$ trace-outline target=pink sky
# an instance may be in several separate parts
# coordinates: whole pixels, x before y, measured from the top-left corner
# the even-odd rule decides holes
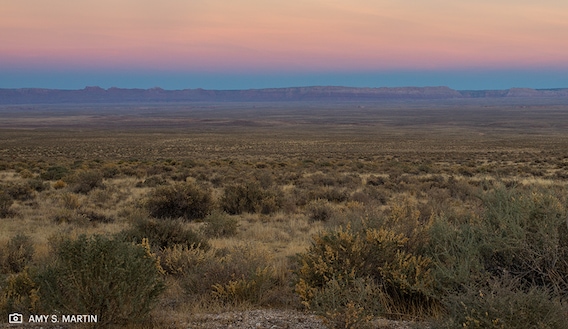
[[[81,88],[87,85],[130,87],[203,88],[246,88],[311,85],[387,86],[414,85],[441,85],[469,89],[524,87],[545,88],[568,87],[568,0],[562,0],[221,0],[0,0],[0,88],[28,87],[65,88]]]
[[[402,0],[398,1],[364,0],[337,1],[331,0],[208,0],[198,1],[176,0],[83,0],[79,1],[59,0],[0,0],[0,66],[113,68],[118,67],[182,70],[277,70],[339,70],[424,69],[486,67],[568,67],[568,0],[525,1],[493,0]]]

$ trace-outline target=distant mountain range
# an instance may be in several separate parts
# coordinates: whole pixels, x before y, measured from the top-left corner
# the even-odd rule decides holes
[[[568,97],[568,88],[556,89],[540,89],[514,88],[503,90],[455,90],[444,86],[434,87],[360,88],[327,86],[306,87],[254,89],[242,90],[210,90],[200,89],[166,90],[160,88],[142,89],[133,89],[89,87],[78,90],[45,89],[33,88],[11,89],[0,89],[0,104],[45,104],[68,103],[111,103],[134,102],[244,102],[267,101],[367,101],[391,99],[442,99],[465,98],[546,97]]]

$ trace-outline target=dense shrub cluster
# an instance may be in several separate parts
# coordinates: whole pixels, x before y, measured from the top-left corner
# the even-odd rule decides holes
[[[365,220],[360,224],[328,230],[314,237],[313,245],[300,258],[299,281],[296,288],[305,306],[347,327],[356,320],[353,315],[359,315],[360,321],[370,314],[386,316],[401,314],[414,317],[447,316],[440,327],[503,328],[521,328],[525,324],[535,327],[564,328],[560,319],[566,316],[568,310],[565,305],[568,295],[568,231],[566,201],[542,189],[507,188],[498,186],[480,194],[483,210],[458,217],[431,214],[427,217],[421,215],[420,209],[428,209],[421,204],[406,203],[402,199],[379,219]],[[376,305],[356,298],[371,294],[380,302]]]
[[[495,155],[467,158],[450,153],[412,161],[401,156],[369,156],[358,159],[252,160],[233,158],[192,161],[131,159],[115,162],[80,160],[56,167],[43,162],[10,164],[13,171],[1,174],[0,215],[9,231],[20,220],[30,223],[67,223],[48,228],[72,234],[107,231],[110,238],[99,236],[55,239],[51,256],[44,245],[34,248],[37,230],[31,238],[22,234],[0,241],[0,318],[12,311],[41,312],[99,312],[116,324],[134,321],[141,313],[147,314],[163,287],[160,274],[162,269],[170,288],[162,302],[177,311],[203,307],[205,312],[237,307],[304,307],[325,317],[334,328],[370,328],[374,317],[418,320],[434,318],[431,328],[565,328],[568,311],[568,196],[565,182],[558,180],[567,172],[568,158],[534,160],[528,155],[523,165],[502,165],[520,160],[505,152],[499,152],[503,162],[491,160]],[[102,261],[93,261],[91,270],[73,255]],[[154,275],[155,281],[137,277],[138,273]],[[124,280],[138,282],[137,292]],[[132,298],[143,300],[142,305],[134,307]],[[79,293],[79,285],[89,289]]]

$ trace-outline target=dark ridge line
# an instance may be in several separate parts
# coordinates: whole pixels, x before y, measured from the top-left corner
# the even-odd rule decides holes
[[[225,102],[286,101],[374,101],[394,99],[408,100],[417,99],[502,98],[517,98],[568,97],[568,88],[533,89],[527,88],[513,88],[501,90],[455,90],[445,86],[423,87],[384,87],[374,88],[331,86],[321,86],[228,90],[189,89],[173,90],[167,90],[157,87],[148,89],[111,87],[106,89],[96,86],[89,86],[79,90],[35,88],[0,89],[0,104],[39,104],[76,103],[112,103],[135,102]]]

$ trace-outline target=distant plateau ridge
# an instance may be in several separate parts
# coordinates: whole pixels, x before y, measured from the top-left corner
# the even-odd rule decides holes
[[[320,86],[306,87],[276,88],[237,90],[210,90],[200,89],[166,90],[160,88],[142,89],[135,89],[88,87],[78,90],[45,89],[35,88],[7,89],[0,89],[0,104],[45,104],[68,103],[110,103],[133,102],[244,102],[267,101],[367,101],[391,99],[442,99],[465,98],[548,97],[568,97],[568,88],[548,89],[513,88],[504,90],[455,90],[445,86],[435,87],[357,88],[351,87]]]

